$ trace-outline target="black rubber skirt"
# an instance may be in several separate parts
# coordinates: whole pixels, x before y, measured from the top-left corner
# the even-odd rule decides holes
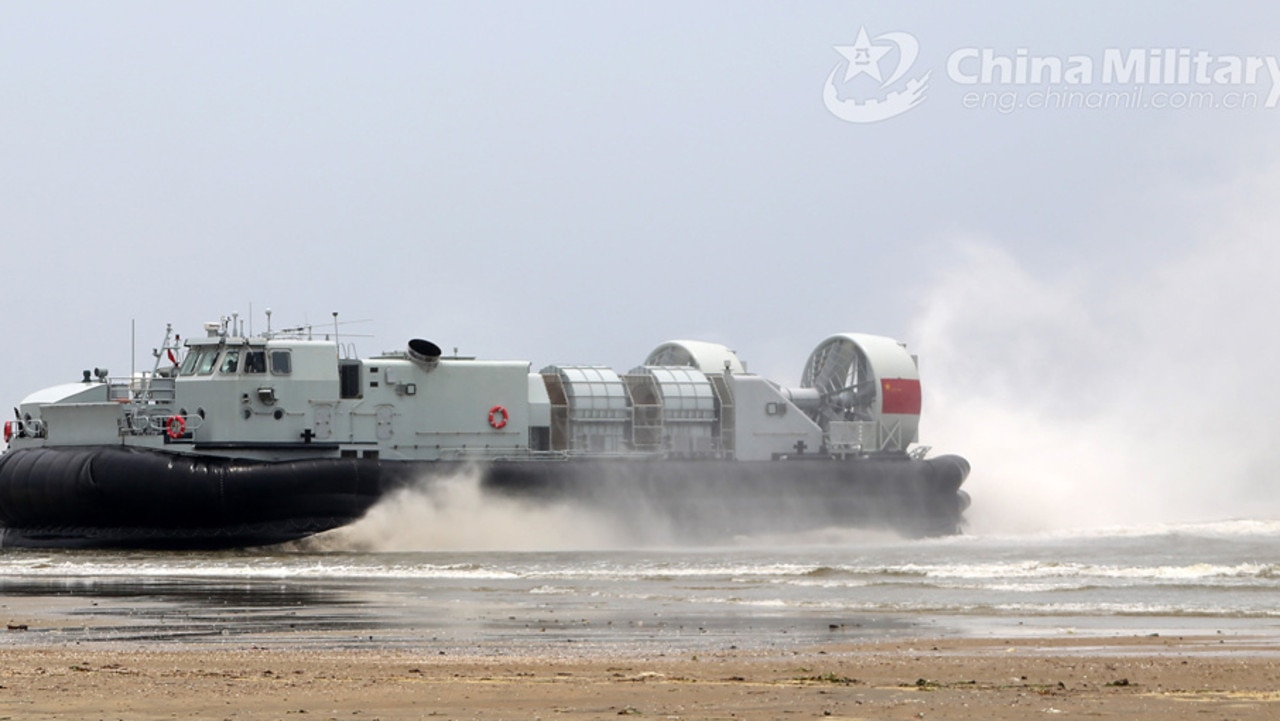
[[[384,493],[383,469],[377,461],[354,459],[306,460],[274,463],[185,455],[115,446],[23,449],[0,456],[0,544],[8,546],[232,547],[282,542],[350,523],[365,513]]]
[[[267,462],[111,446],[19,449],[0,456],[0,546],[22,547],[223,548],[269,545],[293,540],[354,522],[393,490],[409,488],[429,493],[434,482],[463,474],[475,479],[486,494],[541,503],[573,503],[610,516],[621,524],[661,524],[681,540],[712,541],[739,534],[843,526],[887,528],[913,537],[959,533],[969,497],[959,488],[970,470],[967,461],[954,455],[916,461],[905,456],[840,460],[815,455],[794,460],[750,462],[715,460],[512,460],[479,465],[450,462],[410,462],[344,458]]]

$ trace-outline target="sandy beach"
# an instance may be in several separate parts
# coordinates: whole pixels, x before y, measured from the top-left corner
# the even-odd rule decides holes
[[[652,718],[729,719],[827,718],[842,719],[1020,719],[1036,717],[1140,719],[1273,719],[1280,713],[1280,645],[1274,640],[1209,637],[1152,637],[1029,639],[936,639],[832,645],[780,652],[728,650],[685,657],[640,658],[604,653],[569,654],[560,648],[520,656],[443,654],[429,650],[306,650],[249,646],[92,646],[5,645],[0,652],[0,718],[29,719],[101,718],[304,719],[596,719],[633,715]]]

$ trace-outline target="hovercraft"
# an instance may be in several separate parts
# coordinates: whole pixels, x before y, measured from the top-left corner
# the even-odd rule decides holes
[[[959,533],[969,498],[960,488],[970,468],[958,455],[927,457],[928,448],[916,445],[922,398],[916,360],[900,342],[881,336],[843,332],[823,340],[807,359],[799,388],[788,388],[747,371],[736,352],[718,343],[675,340],[659,345],[642,364],[622,374],[597,365],[549,365],[534,373],[530,363],[447,356],[430,340],[411,339],[404,350],[358,359],[335,336],[317,339],[312,328],[249,335],[234,315],[205,325],[205,336],[183,340],[168,330],[152,370],[114,379],[104,370],[85,371],[82,381],[50,387],[26,397],[3,427],[7,449],[0,457],[0,547],[234,548],[287,542],[354,522],[386,495],[405,488],[425,487],[463,471],[478,473],[483,493],[538,502],[579,504],[627,523],[662,523],[680,538],[715,541],[743,534],[835,527],[884,528],[915,536]]]

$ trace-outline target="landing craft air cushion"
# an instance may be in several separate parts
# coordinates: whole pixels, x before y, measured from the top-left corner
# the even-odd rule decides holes
[[[957,533],[963,524],[969,463],[954,454],[930,458],[917,441],[922,395],[916,362],[901,343],[882,336],[848,333],[829,336],[809,355],[799,388],[788,388],[749,372],[733,350],[717,343],[672,340],[657,347],[642,364],[621,375],[605,366],[551,365],[533,373],[529,362],[446,357],[433,342],[413,338],[404,350],[366,358],[347,357],[343,345],[305,330],[249,336],[232,316],[205,325],[205,336],[184,341],[168,331],[152,371],[117,380],[103,370],[85,371],[82,381],[47,388],[24,399],[3,427],[8,450],[0,456],[0,546],[204,548],[259,546],[294,540],[352,523],[386,495],[405,488],[425,488],[463,470],[477,473],[484,493],[534,502],[579,504],[640,532],[655,524],[677,540],[723,541],[737,535],[833,527],[882,527],[914,536]]]

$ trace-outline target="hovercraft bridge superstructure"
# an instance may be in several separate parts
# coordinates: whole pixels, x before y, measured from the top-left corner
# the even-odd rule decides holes
[[[437,344],[414,338],[404,350],[366,358],[347,357],[337,340],[316,340],[309,330],[248,336],[235,316],[205,325],[205,336],[181,341],[167,332],[153,371],[115,380],[102,370],[86,371],[82,381],[44,389],[25,398],[3,427],[8,449],[0,458],[0,545],[211,547],[257,545],[290,540],[353,522],[387,493],[469,467],[478,469],[487,493],[588,504],[634,523],[636,501],[673,528],[707,539],[742,532],[828,525],[886,526],[916,535],[958,531],[968,499],[960,489],[969,465],[956,455],[926,459],[927,448],[916,446],[922,393],[915,360],[897,340],[866,334],[836,334],[821,342],[807,360],[799,388],[787,388],[749,372],[733,350],[717,343],[672,340],[657,347],[642,364],[623,374],[599,365],[551,365],[533,373],[529,363],[444,356]]]

